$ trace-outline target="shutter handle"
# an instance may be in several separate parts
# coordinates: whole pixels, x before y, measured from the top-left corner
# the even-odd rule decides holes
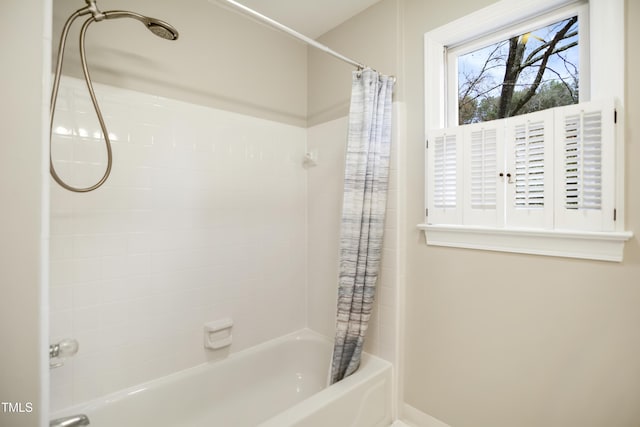
[[[506,176],[508,179],[507,183],[509,184],[513,184],[512,177],[511,173],[507,173]],[[499,176],[500,178],[504,178],[505,174],[501,172],[500,171]]]

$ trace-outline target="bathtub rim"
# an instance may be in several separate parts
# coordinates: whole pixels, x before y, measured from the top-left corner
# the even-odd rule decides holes
[[[135,394],[147,391],[161,386],[214,368],[228,362],[246,357],[277,346],[285,342],[303,340],[308,340],[322,343],[333,347],[333,340],[309,328],[305,327],[296,331],[288,333],[230,354],[223,359],[208,361],[156,378],[122,389],[94,399],[64,408],[54,412],[49,412],[49,418],[54,419],[78,413],[87,413],[89,417],[92,411],[110,404],[115,403]],[[364,373],[371,373],[376,369],[382,370],[384,366],[392,367],[391,363],[376,356],[363,352],[361,364],[357,371],[352,375],[333,385],[327,386],[310,396],[286,409],[275,417],[288,413],[309,400],[320,401],[328,396],[327,390],[345,393],[348,388],[356,385]],[[326,375],[328,383],[329,371],[326,371]],[[315,398],[320,394],[321,398]]]
[[[361,387],[375,379],[378,380],[387,374],[387,381],[392,381],[393,367],[391,363],[376,356],[363,352],[360,365],[354,373],[338,382],[327,386],[318,392],[290,407],[286,409],[277,415],[266,420],[258,425],[258,427],[276,427],[294,425],[302,421],[311,414],[330,404],[334,401],[348,394],[358,387]]]

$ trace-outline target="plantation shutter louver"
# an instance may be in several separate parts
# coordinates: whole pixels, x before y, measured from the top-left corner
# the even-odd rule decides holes
[[[501,210],[497,208],[502,205],[503,192],[502,184],[499,180],[499,172],[502,168],[503,159],[502,152],[502,145],[504,120],[497,120],[492,122],[468,125],[463,126],[464,148],[465,193],[464,200],[464,209],[463,216],[465,225],[479,225],[496,226],[502,219]]]
[[[602,116],[600,110],[595,112],[567,115],[564,120],[564,154],[565,170],[564,178],[565,208],[570,209],[600,209],[602,192],[602,148],[601,144]]]
[[[500,120],[431,131],[429,160],[428,206],[430,223],[525,228],[596,231],[614,231],[615,183],[615,150],[614,101],[605,102],[595,101],[555,108]]]
[[[497,185],[496,181],[497,169],[496,165],[497,145],[497,133],[495,129],[486,130],[482,130],[471,133],[471,167],[470,171],[471,179],[471,207],[474,209],[496,209],[496,197]]]
[[[428,164],[430,172],[428,184],[428,199],[429,219],[441,223],[459,223],[461,220],[460,197],[461,199],[462,180],[460,180],[462,152],[460,132],[455,129],[449,129],[435,133],[429,138],[430,144],[428,155]]]
[[[556,199],[557,207],[556,219],[557,227],[569,229],[578,229],[594,231],[606,231],[614,229],[613,217],[615,185],[613,172],[615,161],[615,144],[614,107],[613,102],[589,102],[559,109],[556,121],[556,155],[557,163],[556,172],[561,176],[561,181]]]
[[[553,151],[554,114],[553,110],[545,110],[508,119],[506,125],[506,139],[505,144],[507,160],[505,173],[506,189],[506,222],[507,226],[553,228],[553,170],[551,158]]]
[[[544,208],[544,122],[534,122],[529,128],[525,125],[518,125],[515,129],[515,199],[514,203],[517,208]]]
[[[435,160],[434,171],[435,186],[434,197],[434,206],[437,208],[456,208],[456,202],[457,187],[456,178],[456,140],[455,135],[444,135],[439,137],[435,138],[434,145]]]

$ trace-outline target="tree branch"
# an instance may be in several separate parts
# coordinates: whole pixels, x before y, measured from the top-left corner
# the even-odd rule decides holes
[[[577,20],[577,17],[572,17],[567,23],[554,37],[550,43],[548,48],[542,57],[542,61],[540,65],[535,79],[532,85],[515,107],[510,111],[510,116],[516,115],[521,108],[535,95],[536,91],[540,84],[549,59],[556,49],[555,47],[566,35],[566,34]]]
[[[527,62],[531,62],[531,59],[538,53],[543,50],[547,48],[551,42],[552,41],[549,41],[536,48],[530,52],[524,62],[527,63]],[[578,34],[578,33],[579,32],[575,31],[564,36],[563,39],[567,39],[572,37]]]
[[[575,99],[575,96],[573,91],[571,87],[566,83],[564,79],[560,74],[552,68],[551,67],[547,67],[547,71],[548,70],[557,75],[560,81],[565,87],[572,98]]]
[[[492,56],[501,48],[504,43],[503,43],[498,43],[494,49],[489,55],[478,75],[470,84],[461,98],[462,99],[466,98],[469,94],[482,79],[483,75],[488,69],[495,68],[495,66],[487,68],[488,64],[493,61],[499,59]],[[466,81],[469,82],[469,80]]]
[[[522,69],[531,66],[542,59],[546,56],[550,56],[557,53],[560,53],[578,45],[578,42],[573,42],[569,44],[561,47],[557,49],[550,53],[546,52],[542,55],[532,59],[533,60],[527,61],[522,63],[521,68]]]

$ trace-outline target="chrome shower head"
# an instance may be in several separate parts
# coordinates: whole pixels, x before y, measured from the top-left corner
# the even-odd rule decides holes
[[[148,29],[155,35],[168,40],[176,40],[178,37],[178,33],[176,29],[169,24],[163,21],[156,19],[147,17],[147,22],[145,23]]]
[[[173,26],[161,20],[145,16],[134,12],[114,10],[115,11],[108,11],[104,12],[104,19],[127,18],[132,18],[141,22],[155,35],[168,40],[174,40],[178,39],[179,33]]]
[[[102,132],[107,154],[107,164],[104,175],[96,184],[86,187],[75,187],[67,184],[57,173],[50,155],[50,172],[54,180],[65,189],[78,193],[90,192],[102,186],[109,176],[112,168],[112,151],[107,129],[94,92],[86,60],[85,47],[85,34],[90,24],[108,19],[127,18],[133,18],[141,22],[154,34],[164,39],[175,41],[178,37],[178,31],[168,23],[157,19],[144,16],[134,12],[126,11],[112,11],[102,12],[98,8],[95,0],[85,0],[86,6],[74,12],[66,21],[61,34],[52,91],[50,109],[50,145],[54,117],[62,67],[67,36],[71,26],[76,19],[81,16],[91,15],[83,24],[80,33],[80,57],[85,79],[89,92]]]

